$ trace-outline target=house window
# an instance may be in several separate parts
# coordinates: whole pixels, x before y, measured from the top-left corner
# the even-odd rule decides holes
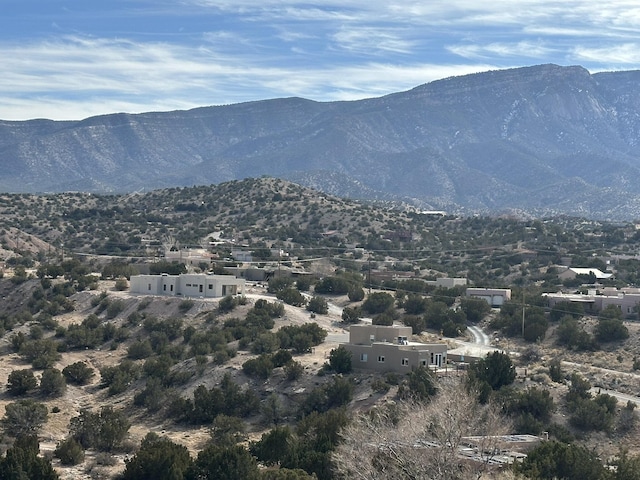
[[[149,282],[148,286],[148,290],[151,291],[151,285]]]
[[[407,358],[402,358],[401,364],[403,365],[401,366],[408,366],[409,364],[409,359]]]
[[[213,289],[213,285],[211,284],[209,284],[208,287],[209,290],[212,290]]]
[[[370,342],[374,342],[375,340],[375,335],[370,335]]]
[[[385,357],[381,355],[379,355],[378,358],[378,362],[380,363],[384,363],[385,361]]]
[[[186,283],[185,286],[187,287],[191,287],[191,284],[190,283]]]
[[[361,353],[360,357],[360,361],[363,362],[367,362],[368,358],[368,355],[365,353]]]
[[[199,285],[199,293],[202,293],[203,291],[203,285]]]
[[[173,292],[174,288],[174,286],[172,285],[170,285],[170,291]]]
[[[434,354],[432,351],[430,354],[430,364],[434,364]]]
[[[427,360],[424,360],[424,359],[420,361],[421,366],[426,367],[427,365]]]

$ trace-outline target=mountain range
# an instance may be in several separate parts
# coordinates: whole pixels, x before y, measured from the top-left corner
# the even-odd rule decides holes
[[[402,201],[424,210],[443,210],[453,213],[506,213],[541,216],[564,214],[602,219],[631,220],[640,217],[640,71],[591,73],[579,66],[545,65],[487,72],[439,80],[384,97],[346,102],[317,102],[294,97],[180,111],[96,116],[79,121],[0,121],[0,191],[18,193],[81,191],[97,193],[121,193],[178,186],[215,184],[231,180],[264,175],[283,178],[339,196],[366,199]]]

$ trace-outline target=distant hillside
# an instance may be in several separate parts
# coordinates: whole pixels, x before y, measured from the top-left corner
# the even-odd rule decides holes
[[[0,190],[7,192],[58,192],[62,191],[127,192],[164,187],[208,184],[264,175],[286,178],[339,196],[372,199],[402,199],[426,209],[442,209],[457,213],[522,211],[537,215],[566,214],[609,219],[640,218],[640,71],[591,74],[583,68],[544,65],[444,79],[408,91],[362,101],[320,103],[297,98],[280,99],[183,111],[134,115],[118,114],[95,117],[75,122],[36,120],[24,122],[0,122]]]

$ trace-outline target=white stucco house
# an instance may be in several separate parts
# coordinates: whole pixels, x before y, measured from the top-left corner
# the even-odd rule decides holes
[[[474,288],[466,288],[466,297],[480,298],[486,301],[491,307],[499,307],[511,299],[511,290],[509,289]]]
[[[591,268],[569,267],[558,275],[559,280],[571,279],[575,279],[578,275],[582,275],[586,276],[593,275],[597,281],[607,280],[613,277],[613,273],[605,273],[600,270],[596,268]]]
[[[189,274],[174,275],[162,274],[160,275],[138,275],[130,277],[130,292],[139,294],[196,297],[214,298],[245,293],[245,280],[237,278],[231,275]]]

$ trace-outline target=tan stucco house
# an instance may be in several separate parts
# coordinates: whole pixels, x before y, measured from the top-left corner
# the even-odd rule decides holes
[[[443,343],[427,344],[410,341],[412,333],[411,327],[401,326],[361,325],[352,325],[349,331],[349,343],[341,345],[352,353],[352,364],[354,368],[361,368],[384,372],[390,372],[409,373],[413,367],[423,366],[433,368],[441,367],[446,363],[447,345]]]

